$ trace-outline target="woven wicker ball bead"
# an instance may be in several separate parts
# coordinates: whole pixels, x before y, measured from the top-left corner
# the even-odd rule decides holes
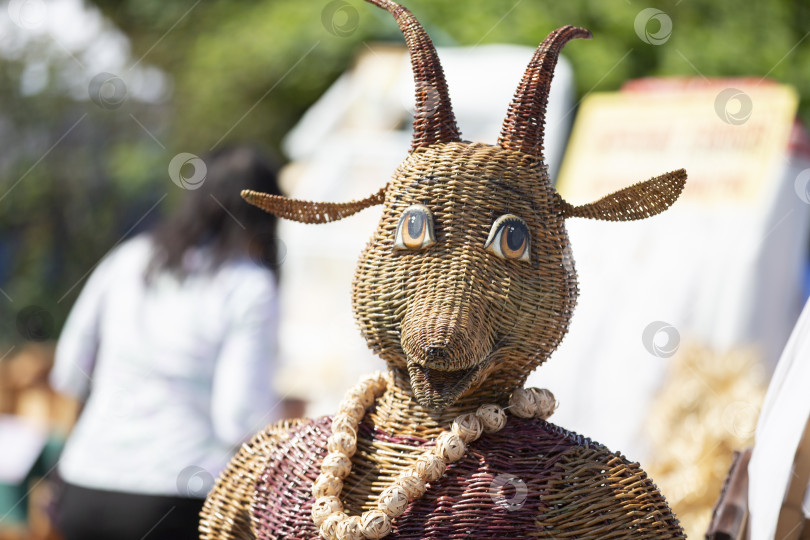
[[[338,409],[338,414],[345,414],[355,419],[359,423],[365,415],[365,408],[359,401],[352,399],[349,395],[340,402]]]
[[[355,388],[368,388],[375,397],[381,395],[387,386],[387,383],[384,377],[381,373],[377,372],[362,379]]]
[[[392,518],[399,516],[406,508],[408,504],[408,496],[404,489],[400,486],[395,484],[388,487],[382,492],[378,498],[377,504],[377,508],[387,515]]]
[[[351,516],[346,519],[339,522],[336,531],[336,536],[338,540],[363,540],[363,536],[361,528],[361,516]]]
[[[342,512],[337,512],[326,517],[319,527],[319,532],[323,538],[332,539],[337,539],[337,530],[340,523],[348,519],[348,516]]]
[[[474,413],[466,413],[458,416],[454,421],[452,427],[452,432],[459,436],[459,437],[464,443],[468,443],[477,440],[481,435],[483,431],[483,426],[481,420]]]
[[[313,505],[311,513],[313,521],[316,526],[320,526],[329,516],[336,512],[342,512],[343,508],[342,504],[336,496],[318,497]]]
[[[477,409],[476,414],[481,420],[484,432],[493,433],[502,429],[505,425],[507,420],[505,412],[500,406],[493,404],[484,404]]]
[[[414,467],[414,470],[418,476],[426,482],[430,482],[438,480],[444,473],[446,468],[446,464],[444,460],[432,452],[428,452],[419,457]]]
[[[545,420],[551,416],[555,411],[558,405],[558,403],[553,393],[546,389],[532,388],[530,390],[533,395],[534,395],[536,403],[536,410],[535,417]]]
[[[465,445],[459,436],[451,432],[442,432],[436,440],[436,444],[435,453],[447,462],[454,462],[461,458],[466,450]]]
[[[412,470],[407,470],[394,480],[394,484],[403,488],[409,500],[413,500],[422,496],[426,489],[426,482],[421,478]]]
[[[349,474],[351,470],[351,461],[345,454],[334,452],[326,455],[321,464],[321,471],[332,475],[341,479],[346,478]]]
[[[516,416],[522,418],[530,418],[534,416],[536,412],[536,405],[535,394],[528,389],[518,388],[512,394],[509,403],[510,412]]]
[[[361,383],[361,384],[353,388],[347,393],[346,397],[354,400],[361,404],[365,410],[374,403],[375,399],[374,393],[370,384]]]
[[[365,380],[370,383],[372,391],[375,395],[381,395],[387,387],[387,380],[385,375],[381,372],[376,372],[367,379]]]
[[[327,439],[327,448],[329,452],[336,453],[342,453],[349,457],[353,456],[356,451],[356,437],[351,434],[343,432],[337,432],[339,433],[334,433]]]
[[[331,429],[333,433],[347,433],[355,437],[356,437],[358,421],[350,416],[342,413],[338,413],[333,417]]]
[[[343,484],[342,480],[330,474],[323,473],[316,479],[312,489],[312,494],[316,499],[321,497],[330,496],[336,496],[340,494]]]
[[[382,538],[390,533],[392,529],[391,520],[385,513],[379,510],[371,510],[363,514],[361,520],[361,531],[364,537],[371,539],[377,539]]]

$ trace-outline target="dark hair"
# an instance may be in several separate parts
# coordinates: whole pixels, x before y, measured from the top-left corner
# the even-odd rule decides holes
[[[183,201],[178,209],[157,226],[152,234],[155,250],[145,276],[148,282],[156,272],[167,271],[182,280],[188,274],[183,264],[184,255],[189,248],[205,246],[209,248],[212,256],[210,271],[216,270],[227,260],[242,256],[249,256],[255,261],[273,270],[277,277],[278,263],[276,228],[276,217],[250,205],[241,198],[240,193],[245,188],[272,194],[281,194],[277,181],[277,166],[267,156],[250,146],[235,146],[216,151],[203,159],[207,169],[207,175],[199,188],[185,192]]]

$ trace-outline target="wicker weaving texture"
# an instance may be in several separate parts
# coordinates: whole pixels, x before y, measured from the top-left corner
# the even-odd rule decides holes
[[[519,537],[563,538],[684,538],[683,533],[660,493],[637,465],[589,440],[541,420],[510,417],[506,427],[471,444],[464,458],[450,466],[444,476],[430,486],[424,497],[411,503],[405,513],[395,520],[392,538]],[[202,539],[315,538],[318,533],[309,515],[313,502],[310,491],[326,451],[326,440],[331,432],[331,419],[323,418],[286,426],[272,426],[244,447],[218,482],[203,511]],[[391,480],[417,459],[421,449],[431,447],[446,421],[443,417],[464,411],[470,405],[461,402],[440,415],[425,410],[399,386],[393,384],[358,428],[358,449],[352,460],[352,468],[341,497],[348,512],[355,515],[372,507],[375,498]],[[287,436],[279,436],[279,430],[288,429]]]
[[[317,203],[292,199],[277,195],[272,195],[244,189],[241,194],[246,201],[253,205],[279,217],[309,224],[321,224],[342,219],[350,216],[366,208],[380,204],[384,201],[385,187],[378,192],[362,200],[345,203]]]
[[[647,181],[638,183],[606,196],[595,202],[575,207],[563,201],[563,213],[565,217],[579,217],[615,221],[628,221],[642,219],[656,215],[671,206],[679,197],[685,186],[686,172],[683,168],[653,178]]]
[[[511,393],[556,349],[568,328],[579,291],[564,220],[570,216],[625,221],[654,215],[670,207],[684,187],[685,171],[677,171],[637,184],[584,206],[571,206],[551,186],[542,155],[543,123],[550,82],[560,49],[570,38],[591,36],[587,31],[567,26],[549,35],[528,66],[496,146],[460,141],[443,73],[431,41],[411,13],[390,0],[366,0],[393,13],[409,47],[416,85],[416,109],[412,149],[384,190],[364,200],[345,204],[306,202],[248,192],[246,200],[281,217],[308,223],[327,223],[374,204],[385,204],[382,219],[358,262],[352,292],[352,306],[361,331],[370,348],[386,361],[391,372],[386,391],[362,420],[350,473],[338,493],[349,515],[373,508],[377,496],[401,471],[415,463],[421,448],[431,446],[458,414],[474,412],[483,403],[507,404]],[[526,420],[511,416],[504,430],[478,438],[428,491],[391,520],[394,538],[494,537],[603,538],[683,538],[682,530],[658,490],[639,467],[599,445],[539,420]],[[202,538],[246,538],[313,537],[318,534],[309,512],[313,504],[312,483],[318,476],[331,426],[329,418],[293,426],[283,438],[275,426],[243,447],[215,487],[203,511]],[[526,488],[525,499],[518,508],[509,507],[509,478],[517,478]]]
[[[413,123],[413,134],[411,150],[441,142],[460,141],[460,135],[452,108],[444,73],[434,46],[430,38],[409,10],[390,0],[366,0],[371,3],[389,11],[393,15],[403,34],[409,50],[416,91],[415,100],[415,111]]]
[[[516,538],[535,537],[558,538],[603,538],[636,537],[680,538],[676,522],[663,499],[636,465],[594,443],[540,420],[512,418],[502,432],[483,437],[471,445],[463,459],[449,467],[443,478],[431,485],[424,497],[410,503],[406,511],[396,519],[392,538]],[[316,538],[318,532],[310,517],[312,503],[311,484],[319,473],[318,465],[324,454],[332,418],[327,417],[300,426],[271,453],[270,465],[259,478],[255,490],[252,511],[257,538]],[[403,451],[416,457],[418,449],[426,449],[434,443],[412,436],[392,436],[363,424],[358,433],[361,444],[353,461],[355,467],[344,488],[343,503],[351,515],[373,508],[369,490],[376,495],[397,475],[397,462],[403,462]]]
[[[199,528],[200,538],[204,540],[235,539],[245,539],[254,538],[250,525],[250,516],[249,512],[256,480],[265,468],[272,449],[287,436],[289,430],[301,424],[303,420],[286,420],[270,426],[254,436],[250,442],[245,443],[220,476],[206,499],[202,510]]]
[[[601,445],[597,447],[574,449],[563,456],[556,464],[552,480],[544,485],[547,494],[543,499],[546,511],[541,513],[538,522],[540,533],[532,535],[553,538],[686,538],[663,497],[652,482],[636,463],[630,463],[619,453],[612,454]]]
[[[533,156],[479,143],[445,143],[413,152],[400,166],[388,188],[382,219],[357,268],[352,296],[354,313],[368,345],[397,372],[407,374],[416,397],[432,407],[448,407],[463,393],[486,379],[488,386],[499,388],[504,399],[557,347],[567,329],[577,294],[576,279],[572,261],[563,258],[568,241],[556,193],[549,183],[545,166]],[[485,252],[484,245],[494,220],[508,212],[524,219],[531,235],[529,262],[502,259]],[[433,209],[436,244],[423,251],[396,251],[392,249],[397,225],[404,210],[417,202]]]
[[[554,70],[562,47],[569,41],[576,38],[591,39],[592,35],[588,30],[568,25],[553,31],[539,46],[529,64],[511,103],[498,140],[498,145],[508,149],[539,156],[543,156],[544,122],[546,108]]]

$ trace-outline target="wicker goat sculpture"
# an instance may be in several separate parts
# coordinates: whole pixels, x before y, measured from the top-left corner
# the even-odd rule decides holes
[[[572,38],[591,38],[589,31],[569,26],[553,31],[535,52],[511,104],[496,146],[461,141],[443,73],[432,41],[409,11],[390,0],[367,0],[393,14],[407,41],[416,83],[416,109],[412,149],[384,189],[364,200],[343,204],[306,202],[252,192],[242,193],[247,201],[280,217],[306,223],[328,223],[373,205],[384,204],[383,217],[358,262],[351,301],[359,326],[371,349],[386,361],[390,372],[369,377],[350,390],[334,417],[286,422],[269,427],[245,444],[218,481],[205,503],[200,529],[203,538],[361,538],[540,537],[556,538],[685,537],[662,495],[639,467],[599,444],[546,422],[556,404],[548,391],[522,388],[527,376],[553,352],[567,331],[578,292],[564,220],[573,216],[616,221],[643,219],[666,210],[682,192],[686,175],[683,169],[639,183],[581,207],[566,203],[551,185],[542,153],[545,108],[553,73],[561,47]]]

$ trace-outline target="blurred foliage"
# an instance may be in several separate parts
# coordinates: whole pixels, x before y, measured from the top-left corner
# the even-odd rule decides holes
[[[279,152],[282,136],[371,40],[403,41],[389,14],[360,0],[347,0],[331,20],[323,14],[330,1],[270,0],[93,0],[93,4],[130,38],[132,59],[160,68],[171,77],[174,92],[167,103],[151,104],[128,100],[119,109],[105,110],[86,100],[75,100],[54,82],[33,95],[21,92],[20,76],[33,55],[29,50],[22,58],[0,60],[0,140],[3,150],[0,160],[0,344],[20,340],[14,315],[30,304],[40,305],[54,317],[58,329],[88,273],[108,249],[167,211],[182,192],[169,181],[166,170],[169,161],[178,151],[201,154],[233,141],[258,141]],[[710,0],[652,2],[587,0],[494,2],[490,0],[405,0],[439,46],[468,45],[503,42],[536,46],[550,30],[565,24],[584,26],[594,32],[593,42],[572,42],[564,50],[574,67],[580,97],[593,90],[614,90],[630,78],[659,75],[768,77],[796,86],[803,98],[810,95],[809,3],[794,1],[720,3]],[[640,40],[633,27],[637,14],[646,7],[656,7],[672,18],[673,32],[665,44],[652,45]],[[807,100],[802,100],[801,116],[810,118]],[[656,33],[658,23],[650,21],[648,31]],[[345,32],[330,32],[330,24]]]
[[[595,41],[569,44],[564,51],[575,67],[579,95],[594,90],[613,90],[630,78],[663,75],[707,76],[766,76],[798,87],[803,97],[810,89],[810,40],[803,41],[809,29],[810,3],[790,1],[721,3],[705,0],[651,2],[579,0],[559,1],[524,0],[516,2],[411,0],[406,2],[439,46],[466,45],[504,42],[536,46],[550,30],[569,23],[591,29]],[[156,47],[148,58],[176,75],[177,120],[171,141],[178,146],[207,148],[228,131],[231,139],[258,138],[274,146],[307,108],[349,64],[368,39],[403,41],[390,15],[360,0],[344,0],[359,17],[359,25],[344,38],[328,32],[321,16],[329,1],[266,0],[262,2],[210,2],[198,5],[163,41],[173,45]],[[129,33],[138,49],[145,49],[172,27],[192,4],[186,0],[165,2],[96,0],[108,16]],[[652,6],[664,11],[673,21],[671,39],[658,46],[643,42],[635,33],[634,22],[640,10]],[[808,104],[803,102],[802,115],[810,119]],[[649,21],[648,31],[657,32],[657,22]],[[255,104],[248,117],[239,120]]]

